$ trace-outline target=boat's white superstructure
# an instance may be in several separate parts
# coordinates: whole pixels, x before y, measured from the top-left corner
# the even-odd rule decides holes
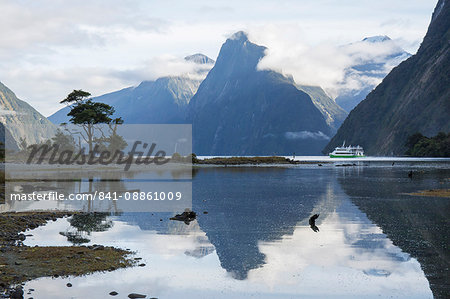
[[[345,147],[345,141],[341,148],[340,146],[335,148],[335,149],[330,155],[331,158],[351,158],[364,157],[364,152],[362,147],[358,145],[359,146],[349,146]]]

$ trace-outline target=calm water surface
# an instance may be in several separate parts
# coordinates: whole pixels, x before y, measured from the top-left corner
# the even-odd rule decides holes
[[[450,210],[448,199],[411,196],[406,193],[427,189],[450,188],[450,163],[396,163],[393,167],[390,162],[348,167],[305,165],[290,167],[253,167],[203,168],[193,171],[193,210],[198,213],[197,219],[189,224],[168,220],[174,213],[126,213],[119,215],[89,219],[93,225],[71,226],[68,219],[61,219],[32,231],[24,244],[32,246],[91,244],[111,245],[136,251],[136,257],[142,257],[146,266],[93,274],[82,277],[56,278],[43,278],[28,282],[24,290],[35,289],[30,296],[37,298],[113,298],[107,294],[115,289],[123,299],[131,292],[146,294],[150,298],[179,298],[188,295],[193,298],[417,298],[430,298],[445,291],[448,284],[448,214]],[[307,220],[315,213],[320,214],[316,222],[319,231],[314,233]],[[413,179],[408,178],[409,169],[414,171]],[[68,282],[72,283],[72,288],[65,287]]]

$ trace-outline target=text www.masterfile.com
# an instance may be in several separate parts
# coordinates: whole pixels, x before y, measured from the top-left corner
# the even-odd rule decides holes
[[[152,191],[144,192],[140,191],[124,192],[95,191],[87,193],[71,193],[67,194],[55,191],[44,193],[39,193],[35,192],[24,194],[26,193],[10,193],[10,200],[15,201],[41,201],[45,200],[56,201],[73,201],[96,200],[104,201],[105,200],[131,200],[135,201],[139,200],[158,201],[178,201],[182,199],[183,195],[180,191],[171,192],[161,191]]]

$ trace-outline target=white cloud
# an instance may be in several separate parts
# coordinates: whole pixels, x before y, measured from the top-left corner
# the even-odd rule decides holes
[[[281,41],[285,35],[284,48],[262,43],[271,48],[270,58],[264,62],[269,66],[282,67],[290,61],[305,68],[296,77],[313,82],[327,80],[334,82],[342,78],[342,72],[336,71],[339,67],[347,65],[347,58],[337,55],[333,46],[358,40],[364,36],[386,34],[398,40],[401,46],[414,53],[426,30],[435,4],[429,1],[411,0],[406,7],[401,0],[362,1],[348,0],[338,2],[309,0],[295,1],[252,0],[246,1],[230,0],[206,1],[202,0],[180,1],[107,0],[76,1],[50,0],[28,1],[14,1],[0,0],[0,29],[0,80],[13,90],[20,98],[27,101],[47,116],[56,109],[54,103],[74,88],[82,88],[98,94],[138,84],[141,79],[149,80],[160,74],[174,74],[187,68],[164,55],[171,55],[180,59],[186,55],[201,52],[215,59],[222,43],[231,33],[244,29],[256,36],[266,34],[274,41]],[[271,26],[275,28],[266,32],[260,30]],[[287,67],[284,71],[296,74]],[[287,59],[281,58],[283,53],[287,55]],[[318,72],[316,67],[321,67],[322,71]],[[265,43],[268,38],[260,38]]]
[[[309,139],[324,140],[328,140],[331,138],[320,131],[316,132],[306,131],[300,131],[298,132],[286,132],[285,134],[285,138],[288,139],[292,140],[301,139]]]
[[[138,82],[146,80],[154,80],[160,77],[185,75],[195,79],[204,79],[207,73],[213,66],[212,64],[196,64],[196,63],[187,61],[182,58],[171,55],[164,55],[162,56],[155,57],[144,62],[142,66],[138,68],[113,72],[112,75],[125,81],[126,80],[133,82]]]
[[[327,42],[312,45],[305,42],[306,38],[300,29],[293,25],[289,26],[279,26],[271,25],[253,29],[250,33],[250,38],[257,43],[267,46],[266,56],[258,63],[258,69],[263,70],[269,69],[292,75],[297,84],[322,86],[332,97],[343,91],[360,89],[367,85],[374,86],[381,82],[382,77],[408,56],[403,56],[402,59],[390,60],[390,64],[386,64],[384,71],[380,73],[367,71],[362,72],[349,68],[366,62],[380,63],[386,61],[387,57],[402,51],[395,41],[386,41],[378,43],[364,42],[356,42],[344,45],[335,44]]]
[[[44,111],[48,111],[50,114],[62,108],[64,105],[59,105],[59,101],[63,99],[74,89],[81,89],[89,91],[93,96],[97,96],[131,86],[136,85],[140,82],[148,80],[154,80],[160,77],[167,76],[176,76],[181,75],[200,80],[206,76],[207,72],[213,65],[201,65],[186,61],[182,58],[169,55],[155,57],[146,61],[139,67],[127,69],[118,69],[102,67],[76,67],[46,68],[42,67],[37,69],[15,69],[7,73],[9,80],[6,85],[14,91],[16,87],[26,82],[27,86],[25,97],[18,96],[23,100],[30,102],[29,99],[34,99],[34,104]]]
[[[35,46],[39,44],[65,46],[83,47],[104,42],[108,38],[107,34],[114,34],[114,29],[121,28],[133,28],[137,30],[160,31],[167,27],[167,22],[154,16],[139,11],[140,6],[138,1],[123,1],[113,0],[109,1],[91,0],[89,4],[77,1],[70,2],[58,0],[42,0],[32,3],[25,1],[0,1],[3,16],[0,20],[2,31],[0,38],[0,48],[19,48]],[[97,34],[88,28],[105,29]]]

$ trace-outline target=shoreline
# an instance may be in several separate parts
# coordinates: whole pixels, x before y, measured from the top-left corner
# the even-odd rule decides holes
[[[338,162],[342,161],[349,162],[347,161],[366,162],[450,162],[450,157],[446,158],[442,157],[418,157],[396,156],[369,156],[353,158],[331,158],[327,155],[322,156],[260,156],[197,156],[197,160],[201,161],[209,159],[221,159],[244,158],[269,158],[273,157],[280,158],[285,158],[297,162]]]
[[[211,166],[276,166],[299,165],[313,165],[315,164],[319,166],[327,165],[344,166],[366,166],[372,163],[385,163],[395,165],[395,163],[403,164],[406,163],[450,163],[450,158],[429,158],[407,157],[373,157],[351,158],[331,158],[328,156],[299,156],[295,157],[283,156],[220,156],[218,157],[201,156],[193,158],[192,167]]]
[[[21,283],[41,277],[79,276],[100,271],[113,271],[117,269],[135,266],[137,261],[131,257],[134,253],[133,251],[99,245],[85,246],[58,246],[44,247],[36,246],[32,247],[22,244],[27,235],[26,231],[45,225],[50,221],[55,221],[60,218],[69,217],[77,213],[71,212],[60,212],[32,211],[28,212],[8,212],[0,213],[0,225],[2,229],[0,233],[0,294],[12,296],[14,292],[22,292]]]
[[[301,164],[316,164],[316,161],[300,161],[281,156],[267,156],[241,157],[238,156],[234,157],[215,157],[200,159],[195,158],[192,164],[195,165],[270,165]]]

